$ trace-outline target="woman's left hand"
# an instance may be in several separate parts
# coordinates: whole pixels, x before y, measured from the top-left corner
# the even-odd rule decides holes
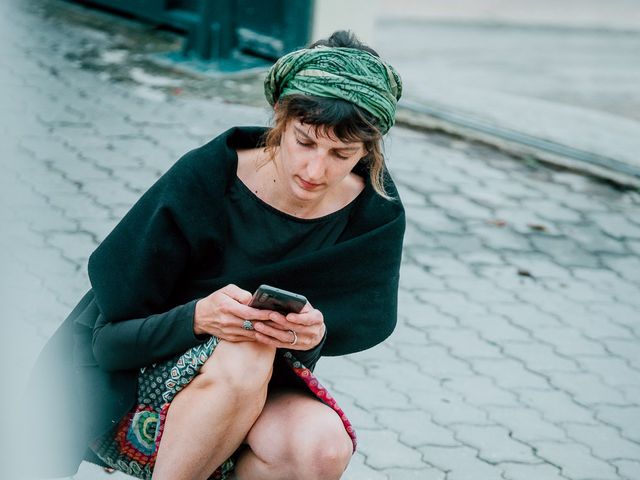
[[[317,346],[323,338],[325,331],[324,319],[322,313],[318,310],[313,308],[308,302],[299,313],[291,313],[284,315],[276,312],[272,312],[267,321],[259,321],[254,322],[254,328],[256,333],[255,338],[259,342],[282,348],[294,350],[309,350]]]

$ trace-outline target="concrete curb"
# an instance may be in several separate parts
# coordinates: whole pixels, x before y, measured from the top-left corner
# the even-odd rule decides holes
[[[489,144],[519,157],[532,157],[542,162],[559,166],[605,179],[626,187],[640,188],[640,168],[618,160],[533,136],[477,119],[451,109],[429,106],[412,101],[401,100],[396,115],[398,124],[410,127],[442,131]]]

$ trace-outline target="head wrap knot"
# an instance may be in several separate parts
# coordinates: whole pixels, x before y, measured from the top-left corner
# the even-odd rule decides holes
[[[402,92],[402,81],[396,70],[378,57],[366,51],[354,48],[318,46],[312,49],[301,49],[283,56],[271,67],[264,82],[265,96],[270,104],[274,106],[280,97],[293,94],[302,94],[341,99],[348,101],[360,107],[377,119],[381,132],[385,134],[394,123],[396,106]]]

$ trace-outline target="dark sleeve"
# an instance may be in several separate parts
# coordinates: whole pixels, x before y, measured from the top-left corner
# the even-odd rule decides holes
[[[195,335],[193,327],[196,300],[178,306],[164,313],[152,315],[145,318],[131,319],[121,322],[107,322],[103,316],[99,316],[93,331],[93,353],[100,367],[106,371],[129,369],[136,369],[168,358],[185,351],[211,337]]]
[[[171,299],[178,282],[184,277],[194,252],[203,251],[202,225],[207,225],[209,230],[215,230],[215,209],[203,207],[212,205],[212,198],[204,178],[215,184],[215,176],[208,171],[203,160],[210,152],[202,152],[200,148],[185,155],[144,194],[89,258],[88,272],[100,314],[94,329],[93,343],[94,355],[101,366],[106,369],[137,368],[171,356],[204,341],[193,334],[193,315],[196,301],[176,306]]]

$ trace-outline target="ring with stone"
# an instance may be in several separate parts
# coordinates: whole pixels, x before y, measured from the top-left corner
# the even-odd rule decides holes
[[[254,330],[254,328],[253,323],[249,320],[244,320],[243,325],[242,323],[242,328],[246,330]]]

